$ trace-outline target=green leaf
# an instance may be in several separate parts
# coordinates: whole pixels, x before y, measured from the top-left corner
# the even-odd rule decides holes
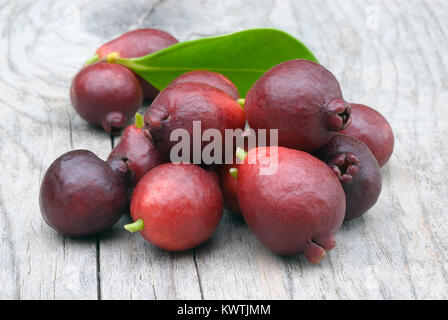
[[[294,59],[303,59],[318,62],[309,49],[297,39],[282,31],[274,29],[251,29],[231,34],[201,39],[179,43],[144,57],[129,59],[119,58],[111,60],[129,68],[144,78],[155,87],[161,90],[177,77],[186,72],[193,70],[207,70],[221,73],[230,79],[237,87],[241,96],[244,97],[254,82],[269,69],[282,62]]]

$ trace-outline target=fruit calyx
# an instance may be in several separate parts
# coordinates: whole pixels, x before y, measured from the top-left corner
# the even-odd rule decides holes
[[[351,113],[351,107],[349,103],[342,99],[336,99],[329,102],[325,107],[325,113],[327,125],[328,128],[333,131],[340,131],[344,129],[348,126],[351,121],[350,115]]]
[[[143,133],[146,138],[149,139],[152,143],[156,143],[155,142],[152,135],[151,134],[150,129],[146,127],[143,128]]]
[[[358,158],[354,154],[349,152],[339,153],[329,160],[328,164],[333,171],[336,175],[341,183],[352,183],[357,176],[359,172],[360,166],[360,162]]]

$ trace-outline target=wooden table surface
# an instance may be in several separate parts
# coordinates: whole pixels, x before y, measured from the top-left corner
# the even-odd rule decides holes
[[[0,208],[0,298],[9,299],[289,299],[447,299],[448,295],[448,4],[445,0],[411,1],[342,0],[296,1],[245,0],[237,1],[89,1],[25,1],[0,1]],[[39,185],[46,169],[55,158],[72,149],[89,149],[105,159],[117,139],[88,125],[71,108],[69,94],[71,79],[82,64],[100,44],[124,32],[139,27],[157,27],[172,33],[181,40],[227,33],[254,27],[275,27],[286,31],[302,40],[338,78],[346,100],[374,106],[387,117],[395,132],[396,143],[394,155],[382,170],[383,190],[378,202],[364,217],[344,224],[337,236],[338,246],[317,266],[310,265],[302,256],[287,258],[272,254],[259,243],[242,220],[225,212],[219,227],[211,240],[194,250],[181,253],[168,253],[146,243],[140,236],[126,232],[121,226],[130,220],[126,214],[111,230],[99,236],[80,240],[63,237],[43,223],[38,204]]]

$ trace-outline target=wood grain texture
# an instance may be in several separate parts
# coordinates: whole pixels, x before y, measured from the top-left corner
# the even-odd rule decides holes
[[[1,162],[0,183],[0,299],[245,299],[402,299],[448,299],[448,293],[448,68],[448,4],[443,0],[413,1],[367,1],[345,0],[291,1],[283,0],[207,1],[186,0],[136,1],[0,1],[0,156]],[[338,246],[317,266],[312,266],[301,256],[289,258],[276,256],[264,248],[247,228],[243,220],[226,212],[214,237],[200,247],[180,254],[168,253],[151,246],[137,235],[128,234],[121,226],[130,219],[126,215],[109,232],[82,241],[59,236],[44,223],[39,212],[38,197],[40,182],[47,168],[56,157],[71,149],[86,148],[105,158],[117,139],[87,125],[71,108],[68,93],[71,79],[85,60],[100,44],[128,30],[149,26],[163,29],[184,40],[256,27],[275,27],[286,31],[302,40],[338,78],[346,100],[367,104],[377,109],[387,117],[395,131],[396,147],[390,162],[382,169],[383,190],[377,205],[361,218],[344,224],[337,236]]]

